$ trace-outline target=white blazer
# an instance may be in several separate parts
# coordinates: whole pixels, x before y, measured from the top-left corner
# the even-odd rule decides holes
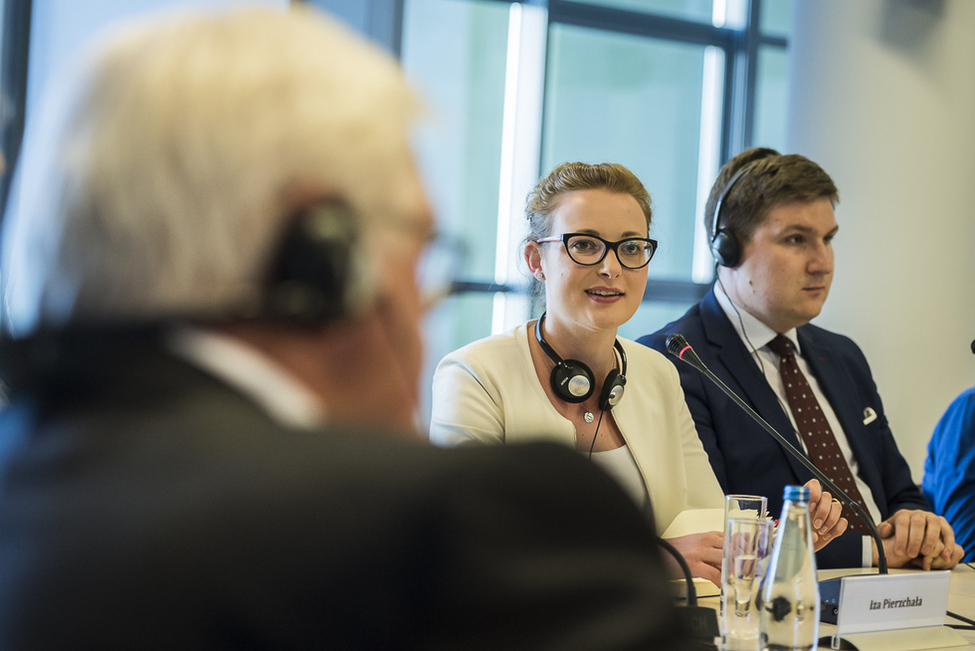
[[[556,411],[537,378],[528,343],[532,321],[504,334],[481,339],[447,355],[437,366],[433,381],[433,399],[430,439],[439,446],[453,446],[468,443],[498,444],[549,441],[575,448],[575,425]],[[724,499],[686,405],[676,369],[663,355],[645,346],[620,338],[627,357],[627,380],[622,400],[613,410],[613,416],[646,484],[654,513],[657,533],[662,533],[682,510],[701,508],[723,508]]]

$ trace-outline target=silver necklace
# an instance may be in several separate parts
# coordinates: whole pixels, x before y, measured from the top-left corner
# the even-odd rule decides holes
[[[586,423],[591,424],[594,420],[594,415],[591,410],[587,409],[585,413],[584,414],[584,419]]]

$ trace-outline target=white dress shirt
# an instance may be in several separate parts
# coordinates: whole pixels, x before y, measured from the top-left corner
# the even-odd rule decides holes
[[[320,400],[300,382],[263,354],[236,338],[213,331],[181,325],[168,333],[166,344],[173,353],[223,381],[248,396],[276,421],[285,426],[301,429],[314,429],[324,424],[326,415],[325,409]]]

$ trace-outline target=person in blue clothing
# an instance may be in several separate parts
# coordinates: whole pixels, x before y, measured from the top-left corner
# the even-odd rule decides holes
[[[965,550],[963,560],[968,562],[975,561],[975,386],[960,394],[949,406],[937,424],[928,445],[922,487],[924,494],[936,513],[946,518],[955,532],[956,540]]]
[[[951,568],[963,554],[946,519],[930,511],[895,443],[867,361],[858,346],[848,338],[811,325],[828,296],[834,272],[832,242],[839,229],[834,213],[839,191],[822,167],[801,155],[782,155],[773,149],[755,148],[739,154],[722,167],[705,207],[705,222],[716,266],[716,282],[706,296],[679,319],[638,341],[664,352],[668,335],[681,332],[711,370],[858,502],[876,520],[889,567]],[[771,512],[780,511],[783,486],[808,481],[813,475],[698,371],[671,356],[679,371],[686,401],[719,482],[725,492],[767,495]],[[844,508],[851,529],[817,554],[820,567],[866,566],[878,563],[878,551],[863,521]]]

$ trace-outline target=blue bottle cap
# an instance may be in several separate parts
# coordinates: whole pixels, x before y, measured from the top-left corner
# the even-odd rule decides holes
[[[808,487],[795,485],[788,485],[784,487],[783,500],[794,501],[803,501],[808,502],[810,497],[810,491]]]

